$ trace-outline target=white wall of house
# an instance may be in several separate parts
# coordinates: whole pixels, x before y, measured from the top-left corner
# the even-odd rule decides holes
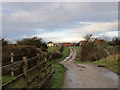
[[[55,45],[52,43],[48,43],[47,46],[49,47],[53,47]]]

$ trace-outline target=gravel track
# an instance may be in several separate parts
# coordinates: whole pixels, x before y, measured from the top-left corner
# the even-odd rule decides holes
[[[99,67],[96,65],[88,63],[82,64],[74,63],[74,62],[76,55],[76,50],[72,47],[70,47],[70,52],[69,59],[62,61],[59,63],[62,64],[66,69],[66,74],[65,72],[64,82],[62,88],[118,88],[118,78],[117,74],[114,73],[107,69],[103,67]]]

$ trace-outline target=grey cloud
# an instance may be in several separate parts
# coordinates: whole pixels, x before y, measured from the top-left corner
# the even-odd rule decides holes
[[[96,22],[109,22],[116,21],[117,19],[117,3],[95,3],[56,3],[44,3],[40,2],[24,3],[26,2],[17,3],[13,2],[15,3],[3,3],[3,31],[4,35],[2,36],[14,37],[18,34],[22,35],[22,36],[26,35],[30,36],[30,35],[38,33],[38,31],[34,29],[38,28],[46,30],[46,32],[54,31],[55,29],[66,28],[70,29],[73,28],[77,27],[78,25],[72,22],[82,21],[87,22],[85,21]]]

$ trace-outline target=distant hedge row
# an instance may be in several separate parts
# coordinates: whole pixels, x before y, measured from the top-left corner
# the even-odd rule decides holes
[[[36,56],[39,51],[39,50],[36,49],[36,47],[28,45],[5,45],[7,46],[3,46],[2,49],[2,65],[5,65],[10,63],[11,59],[11,53],[15,54],[14,55],[14,61],[17,61],[22,60],[23,55],[24,56],[27,56],[29,58],[35,56]]]

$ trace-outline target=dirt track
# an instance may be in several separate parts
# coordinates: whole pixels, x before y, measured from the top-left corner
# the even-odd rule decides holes
[[[118,86],[118,76],[114,73],[107,69],[102,67],[97,67],[97,65],[87,63],[85,64],[80,64],[74,63],[74,61],[76,54],[76,50],[74,48],[70,48],[70,53],[69,57],[72,57],[70,58],[65,60],[61,62],[60,62],[66,69],[66,71],[64,80],[64,84],[63,84],[62,88],[117,88]]]

